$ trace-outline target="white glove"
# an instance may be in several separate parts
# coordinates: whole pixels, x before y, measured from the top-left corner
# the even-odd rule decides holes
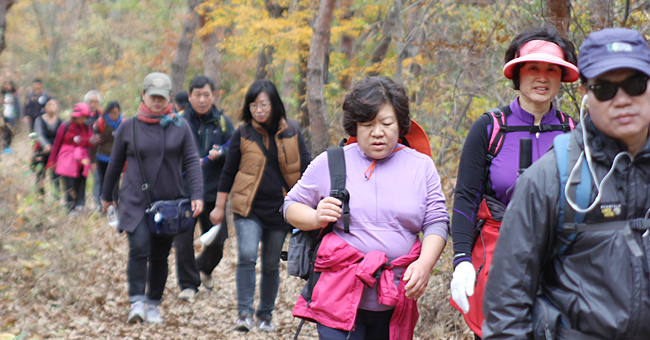
[[[457,265],[454,271],[451,283],[451,292],[452,298],[463,311],[464,314],[467,314],[470,308],[467,296],[472,296],[474,293],[474,289],[476,277],[476,273],[471,262],[465,261]]]

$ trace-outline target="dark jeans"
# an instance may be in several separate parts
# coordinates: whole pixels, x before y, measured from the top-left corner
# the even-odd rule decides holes
[[[127,268],[127,272],[129,287],[129,302],[146,301],[150,304],[158,305],[161,302],[168,273],[168,257],[173,241],[173,237],[158,237],[151,234],[147,225],[147,219],[143,218],[136,228],[132,233],[127,233],[129,242],[129,258]],[[148,284],[148,292],[146,290]]]
[[[94,189],[96,189],[95,195],[96,203],[100,204],[101,195],[102,195],[104,179],[105,175],[108,165],[108,163],[97,160],[96,165],[97,165],[95,175],[95,180],[96,180],[95,184]],[[119,195],[119,179],[118,182],[114,189],[112,196],[114,202],[118,203]]]
[[[3,134],[4,146],[5,148],[10,147],[10,146],[12,142],[13,133],[12,129],[9,124],[5,124],[4,128],[3,129]]]
[[[331,328],[318,323],[317,329],[320,340],[344,340],[348,339],[353,340],[389,340],[389,325],[394,310],[382,311],[371,311],[358,309],[355,325],[352,331],[347,331]]]
[[[86,177],[81,174],[81,171],[78,177],[72,177],[62,176],[65,180],[66,190],[66,200],[69,210],[73,210],[77,206],[85,207],[85,199]]]
[[[238,308],[239,315],[253,315],[253,307],[256,284],[256,274],[255,269],[260,242],[262,246],[261,257],[260,301],[256,314],[258,318],[271,318],[279,286],[279,263],[283,245],[288,231],[282,230],[264,229],[255,219],[239,218],[234,221],[237,238],[238,260],[236,271],[236,277]]]
[[[193,244],[194,240],[194,227],[184,233],[175,236],[174,245],[176,251],[177,273],[178,278],[181,289],[191,288],[197,290],[201,282],[200,281],[199,271],[207,274],[211,274],[221,260],[223,255],[224,244],[228,236],[228,229],[227,220],[224,218],[218,233],[214,241],[209,245],[205,247],[199,256],[195,260],[194,248]],[[216,202],[205,202],[203,211],[196,220],[200,222],[202,233],[206,232],[213,226],[208,217],[210,213],[214,208]]]

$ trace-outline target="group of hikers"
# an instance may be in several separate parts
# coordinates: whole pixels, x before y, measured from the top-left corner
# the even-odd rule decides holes
[[[487,111],[474,122],[465,139],[459,165],[451,220],[428,142],[423,150],[409,137],[420,128],[411,120],[408,90],[387,77],[365,77],[352,86],[342,102],[342,126],[349,138],[347,146],[329,149],[312,160],[298,122],[286,116],[285,107],[274,84],[266,79],[252,82],[244,98],[238,128],[214,104],[217,92],[211,78],[199,75],[190,81],[188,91],[172,97],[172,82],[165,73],[152,72],[143,79],[140,105],[133,117],[122,119],[118,102],[110,102],[103,112],[96,112],[100,94],[90,91],[84,102],[75,105],[69,123],[57,118],[58,102],[48,96],[43,101],[44,113],[34,119],[43,179],[46,169],[65,178],[68,207],[72,211],[84,206],[85,179],[91,167],[101,178],[97,192],[102,211],[117,208],[120,232],[126,233],[129,244],[127,271],[130,307],[127,322],[163,323],[160,307],[168,273],[168,254],[175,245],[181,299],[193,301],[199,287],[214,289],[213,271],[220,261],[228,234],[225,203],[230,200],[237,243],[236,291],[237,315],[233,328],[239,331],[275,331],[273,313],[280,282],[280,259],[287,235],[313,231],[319,237],[309,264],[311,274],[302,291],[297,293],[293,316],[316,323],[319,339],[412,339],[418,319],[417,299],[425,292],[431,272],[452,233],[454,253],[450,303],[460,311],[477,339],[645,339],[650,333],[650,286],[650,142],[648,138],[650,119],[650,48],[640,33],[624,28],[598,30],[585,38],[577,54],[573,43],[547,25],[518,33],[506,51],[503,74],[520,94],[509,105]],[[578,82],[582,97],[578,122],[552,104],[563,83]],[[216,227],[217,235],[195,259],[193,244],[197,220],[204,233]],[[257,252],[261,260],[259,303],[255,304]],[[525,157],[533,165],[516,166],[519,157]]]

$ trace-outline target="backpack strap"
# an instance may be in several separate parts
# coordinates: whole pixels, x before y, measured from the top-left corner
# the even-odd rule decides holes
[[[344,230],[346,233],[350,233],[349,226],[350,217],[349,198],[349,193],[346,189],[346,170],[344,152],[343,147],[333,147],[327,149],[328,163],[330,175],[330,179],[331,187],[330,196],[338,199],[342,201]]]
[[[576,238],[578,230],[573,227],[577,224],[581,224],[584,220],[585,214],[575,212],[566,202],[566,194],[565,189],[569,174],[577,162],[581,154],[579,147],[576,143],[571,143],[571,134],[563,134],[555,137],[554,142],[558,171],[560,182],[560,193],[558,223],[556,227],[556,240],[555,245],[556,255],[561,255],[567,250]],[[586,160],[583,159],[579,173],[575,174],[570,185],[569,195],[575,197],[576,204],[581,207],[586,207],[589,205],[591,193],[591,175]]]

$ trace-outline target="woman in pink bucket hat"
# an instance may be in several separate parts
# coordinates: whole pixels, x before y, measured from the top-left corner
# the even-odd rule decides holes
[[[574,126],[573,119],[553,106],[552,100],[559,92],[561,82],[572,82],[578,80],[577,60],[573,43],[561,37],[553,27],[542,27],[526,31],[516,36],[505,53],[504,76],[512,81],[514,90],[519,91],[519,96],[506,106],[490,110],[478,118],[473,124],[466,138],[460,160],[454,199],[452,226],[452,234],[454,242],[454,271],[451,283],[451,304],[460,311],[477,338],[481,338],[481,327],[483,322],[482,303],[483,288],[487,279],[492,255],[499,232],[501,218],[510,200],[520,170],[516,160],[520,157],[520,139],[531,139],[523,143],[532,146],[529,151],[523,154],[529,163],[538,159],[548,150],[555,136],[570,131]]]
[[[84,103],[77,103],[74,107],[70,119],[60,125],[52,148],[48,162],[48,167],[54,167],[55,173],[63,177],[65,181],[66,193],[66,201],[69,211],[81,211],[85,205],[85,192],[86,180],[91,163],[89,149],[93,145],[92,136],[92,129],[85,123],[90,114],[88,106]]]

